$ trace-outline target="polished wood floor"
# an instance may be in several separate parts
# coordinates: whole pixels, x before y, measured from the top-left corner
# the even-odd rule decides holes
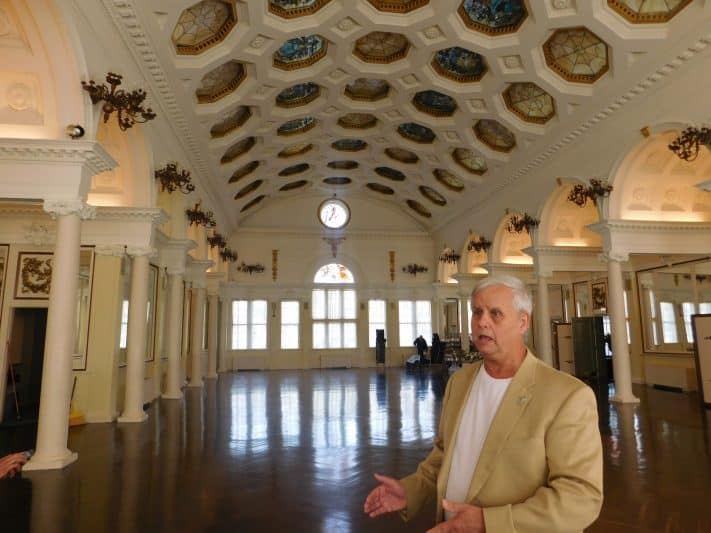
[[[373,471],[399,476],[411,472],[428,451],[437,425],[441,400],[448,374],[435,369],[411,373],[396,368],[224,374],[201,389],[187,389],[184,401],[157,401],[149,408],[149,420],[142,424],[94,424],[70,430],[70,448],[78,452],[80,461],[61,471],[23,473],[22,479],[0,480],[0,531],[9,533],[186,532],[318,531],[327,532],[423,532],[432,524],[433,511],[406,525],[394,516],[371,520],[362,513],[363,498],[374,485]],[[605,503],[600,519],[589,530],[597,532],[664,531],[681,533],[711,531],[711,415],[699,409],[697,396],[636,387],[642,403],[637,406],[608,404],[606,390],[600,393],[601,426],[605,452]],[[15,434],[4,431],[5,442],[17,447],[32,434],[18,430]]]

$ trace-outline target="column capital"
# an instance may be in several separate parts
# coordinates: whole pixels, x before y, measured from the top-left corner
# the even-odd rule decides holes
[[[96,209],[79,198],[73,198],[75,199],[51,200],[44,200],[43,207],[44,211],[50,214],[53,219],[59,216],[74,214],[78,215],[82,220],[93,219],[96,215]]]
[[[191,288],[194,289],[207,289],[207,283],[203,280],[192,280],[192,284]]]
[[[106,256],[123,257],[126,253],[126,247],[122,244],[106,244],[102,245],[95,245],[95,253],[98,255]]]
[[[611,261],[620,262],[625,262],[629,260],[629,253],[612,250],[606,250],[598,255],[598,260],[603,263],[607,263]]]
[[[133,257],[142,256],[146,256],[150,257],[156,254],[155,248],[148,246],[126,246],[126,252],[129,256]]]
[[[184,266],[180,265],[176,265],[176,266],[171,265],[166,267],[166,271],[169,276],[184,276],[185,272],[185,270]]]

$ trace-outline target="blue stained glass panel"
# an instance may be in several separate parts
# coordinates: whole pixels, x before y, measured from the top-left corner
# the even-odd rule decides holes
[[[294,133],[308,129],[315,124],[315,118],[309,116],[299,119],[295,119],[288,121],[283,124],[278,128],[277,133],[281,135],[286,135]]]
[[[486,69],[482,55],[460,47],[451,47],[436,52],[435,57],[436,63],[444,70],[456,76],[460,76],[470,78],[478,78],[482,76]]]
[[[307,59],[317,53],[323,48],[324,42],[323,38],[317,35],[308,35],[287,40],[275,53],[275,59],[283,63],[290,63]]]
[[[447,95],[434,90],[425,90],[417,93],[414,98],[415,104],[424,108],[437,114],[448,115],[453,114],[456,109],[457,105],[454,99]]]
[[[510,26],[516,26],[526,15],[526,11],[524,6],[522,0],[464,0],[463,7],[467,15],[473,22],[487,26],[491,28],[500,28]]]
[[[306,99],[313,95],[319,91],[319,86],[311,82],[294,85],[283,90],[276,96],[277,103],[287,104],[293,102]]]
[[[404,123],[398,126],[398,132],[403,136],[418,143],[432,143],[435,138],[434,132],[430,129],[424,126],[414,123]]]

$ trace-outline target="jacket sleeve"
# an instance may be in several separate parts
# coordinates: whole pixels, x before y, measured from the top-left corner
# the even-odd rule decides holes
[[[552,422],[545,436],[545,446],[548,469],[547,484],[541,487],[528,499],[520,503],[484,508],[484,518],[487,531],[510,532],[543,531],[549,532],[564,531],[581,531],[592,523],[598,516],[602,505],[602,473],[603,469],[602,446],[598,425],[597,405],[593,391],[588,386],[580,386],[565,400]]]
[[[416,472],[400,480],[405,487],[406,492],[407,508],[400,513],[403,520],[408,521],[414,517],[425,505],[436,498],[437,488],[437,481],[444,454],[444,423],[448,402],[451,392],[451,385],[454,380],[450,379],[445,392],[440,420],[437,434],[434,440],[432,449],[428,456],[418,466]]]

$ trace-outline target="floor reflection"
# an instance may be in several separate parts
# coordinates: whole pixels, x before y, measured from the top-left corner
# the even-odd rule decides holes
[[[435,433],[448,374],[429,369],[408,373],[400,369],[356,369],[319,371],[251,372],[221,375],[218,381],[206,380],[204,389],[186,388],[184,400],[154,402],[145,424],[97,424],[70,429],[70,448],[79,452],[80,461],[61,471],[24,473],[24,479],[0,480],[0,531],[45,533],[226,531],[423,532],[431,525],[433,511],[406,525],[394,516],[371,520],[362,513],[362,500],[374,485],[373,472],[401,476],[413,471],[428,452]],[[697,396],[636,387],[640,405],[620,405],[607,403],[608,387],[598,387],[601,429],[605,454],[605,501],[601,517],[589,531],[711,531],[708,496],[711,492],[711,415],[699,409]]]

